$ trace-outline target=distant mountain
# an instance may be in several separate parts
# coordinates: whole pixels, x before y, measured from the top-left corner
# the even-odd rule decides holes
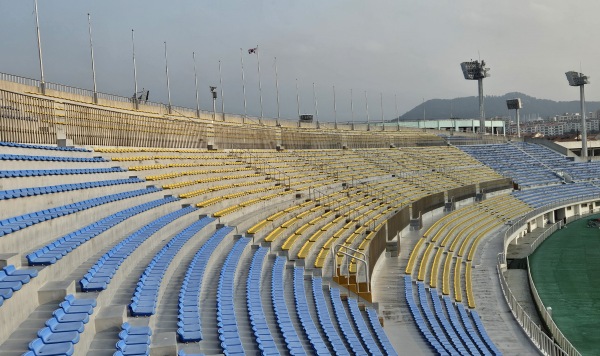
[[[521,98],[523,105],[523,109],[521,109],[521,118],[526,119],[528,114],[535,115],[544,118],[557,115],[564,113],[579,113],[580,104],[578,100],[572,101],[556,101],[532,97],[522,93],[514,92],[499,96],[485,96],[484,103],[485,114],[487,118],[494,117],[506,117],[510,114],[505,104],[507,99]],[[399,118],[402,120],[419,120],[423,118],[423,106],[425,109],[425,119],[448,119],[451,115],[455,118],[475,118],[479,117],[479,110],[478,97],[472,96],[452,99],[431,99],[407,112]],[[586,111],[591,112],[600,109],[600,102],[594,101],[586,101]],[[514,115],[514,110],[511,110],[510,115]]]

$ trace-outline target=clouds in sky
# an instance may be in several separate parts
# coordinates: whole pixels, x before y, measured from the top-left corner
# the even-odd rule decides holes
[[[92,88],[86,13],[92,14],[94,45],[99,91],[131,96],[133,89],[131,29],[135,29],[139,87],[151,90],[151,100],[167,102],[163,41],[168,42],[170,79],[173,105],[195,107],[192,52],[196,52],[202,109],[211,109],[208,85],[218,85],[218,60],[222,61],[226,112],[243,113],[240,59],[240,47],[244,57],[249,114],[260,114],[256,56],[247,54],[247,49],[259,45],[265,116],[276,116],[274,56],[278,65],[282,117],[296,117],[295,78],[299,80],[301,113],[314,113],[312,82],[316,87],[320,120],[331,120],[333,116],[333,88],[335,84],[339,121],[350,120],[350,91],[352,87],[356,120],[366,117],[364,91],[368,92],[370,117],[381,118],[380,93],[383,97],[383,110],[386,120],[395,116],[395,95],[400,115],[427,99],[476,95],[476,84],[463,80],[459,63],[480,56],[491,66],[492,77],[485,80],[484,91],[491,96],[519,90],[532,96],[558,100],[574,100],[579,92],[567,86],[564,71],[581,69],[593,79],[586,93],[589,100],[598,100],[594,85],[599,72],[600,47],[595,46],[596,14],[600,13],[600,2],[589,0],[570,2],[555,0],[407,0],[403,1],[305,0],[206,1],[202,0],[144,1],[39,0],[40,20],[46,80],[86,88]],[[32,0],[0,0],[0,7],[0,72],[38,78],[39,74]]]

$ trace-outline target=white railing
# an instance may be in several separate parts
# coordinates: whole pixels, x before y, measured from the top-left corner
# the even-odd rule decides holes
[[[503,294],[508,305],[514,317],[526,334],[538,349],[545,355],[551,356],[560,355],[568,356],[569,354],[563,349],[535,323],[513,295],[503,274],[503,264],[505,264],[505,255],[502,253],[498,254],[497,269],[498,276]]]
[[[554,337],[555,341],[567,355],[574,356],[582,356],[565,336],[555,323],[550,313],[546,308],[541,299],[538,293],[532,278],[529,267],[529,258],[527,258],[528,273],[528,277],[531,290],[534,300],[539,310],[538,314],[542,317],[546,325],[550,330],[551,335]]]
[[[65,93],[82,96],[93,97],[95,93],[91,90],[83,89],[75,87],[59,84],[48,82],[45,83],[45,88],[51,90],[59,91]]]
[[[5,81],[11,82],[24,85],[37,87],[41,86],[39,80],[22,77],[10,74],[4,73],[0,73],[0,80]]]

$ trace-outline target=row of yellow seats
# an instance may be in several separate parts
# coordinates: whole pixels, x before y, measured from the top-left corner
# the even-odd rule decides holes
[[[195,175],[216,174],[220,174],[236,172],[245,171],[251,171],[254,169],[243,167],[237,168],[223,168],[219,169],[199,170],[186,171],[165,173],[158,175],[147,176],[146,180],[156,181],[160,180],[169,179],[185,176]],[[166,168],[181,167],[177,165],[170,164],[168,165],[153,165],[157,168],[149,168],[150,166],[141,166],[143,170],[150,169],[162,169]],[[190,165],[194,167],[194,164]]]
[[[214,186],[197,190],[191,192],[183,193],[178,196],[181,198],[189,198],[204,194],[221,190],[235,188],[251,186],[261,184],[265,181],[252,181],[250,182],[236,183]],[[246,194],[242,193],[250,192],[248,194],[252,194],[256,192],[261,192],[266,191],[273,188],[258,188],[244,192],[232,193],[225,196],[238,197]],[[214,202],[220,201],[219,199]],[[278,187],[272,187],[275,189]],[[242,195],[236,195],[240,193]]]
[[[250,174],[234,175],[225,176],[207,177],[200,179],[180,182],[163,185],[163,189],[174,189],[192,185],[214,182],[230,180],[239,179],[250,178],[263,176],[259,174],[254,173]],[[244,183],[238,183],[242,185],[248,183],[255,184],[255,182],[248,182]]]

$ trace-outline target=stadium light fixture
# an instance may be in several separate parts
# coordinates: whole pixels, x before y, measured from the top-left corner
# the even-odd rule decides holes
[[[582,148],[581,157],[586,159],[588,155],[587,150],[587,131],[586,120],[585,101],[585,97],[584,88],[585,84],[589,84],[589,77],[581,73],[574,71],[570,71],[565,73],[570,86],[576,86],[580,87],[580,100],[582,132]]]
[[[519,111],[522,107],[522,103],[520,98],[515,98],[517,99],[510,99],[506,101],[507,107],[510,110],[515,110],[516,112],[517,132],[517,137],[521,137],[520,130],[520,120]]]
[[[483,79],[490,76],[489,72],[490,68],[486,67],[486,64],[484,60],[475,60],[477,61],[462,62],[461,66],[465,80],[477,80],[478,82],[479,103],[480,123],[480,132],[482,135],[485,134],[485,121],[483,91]]]

